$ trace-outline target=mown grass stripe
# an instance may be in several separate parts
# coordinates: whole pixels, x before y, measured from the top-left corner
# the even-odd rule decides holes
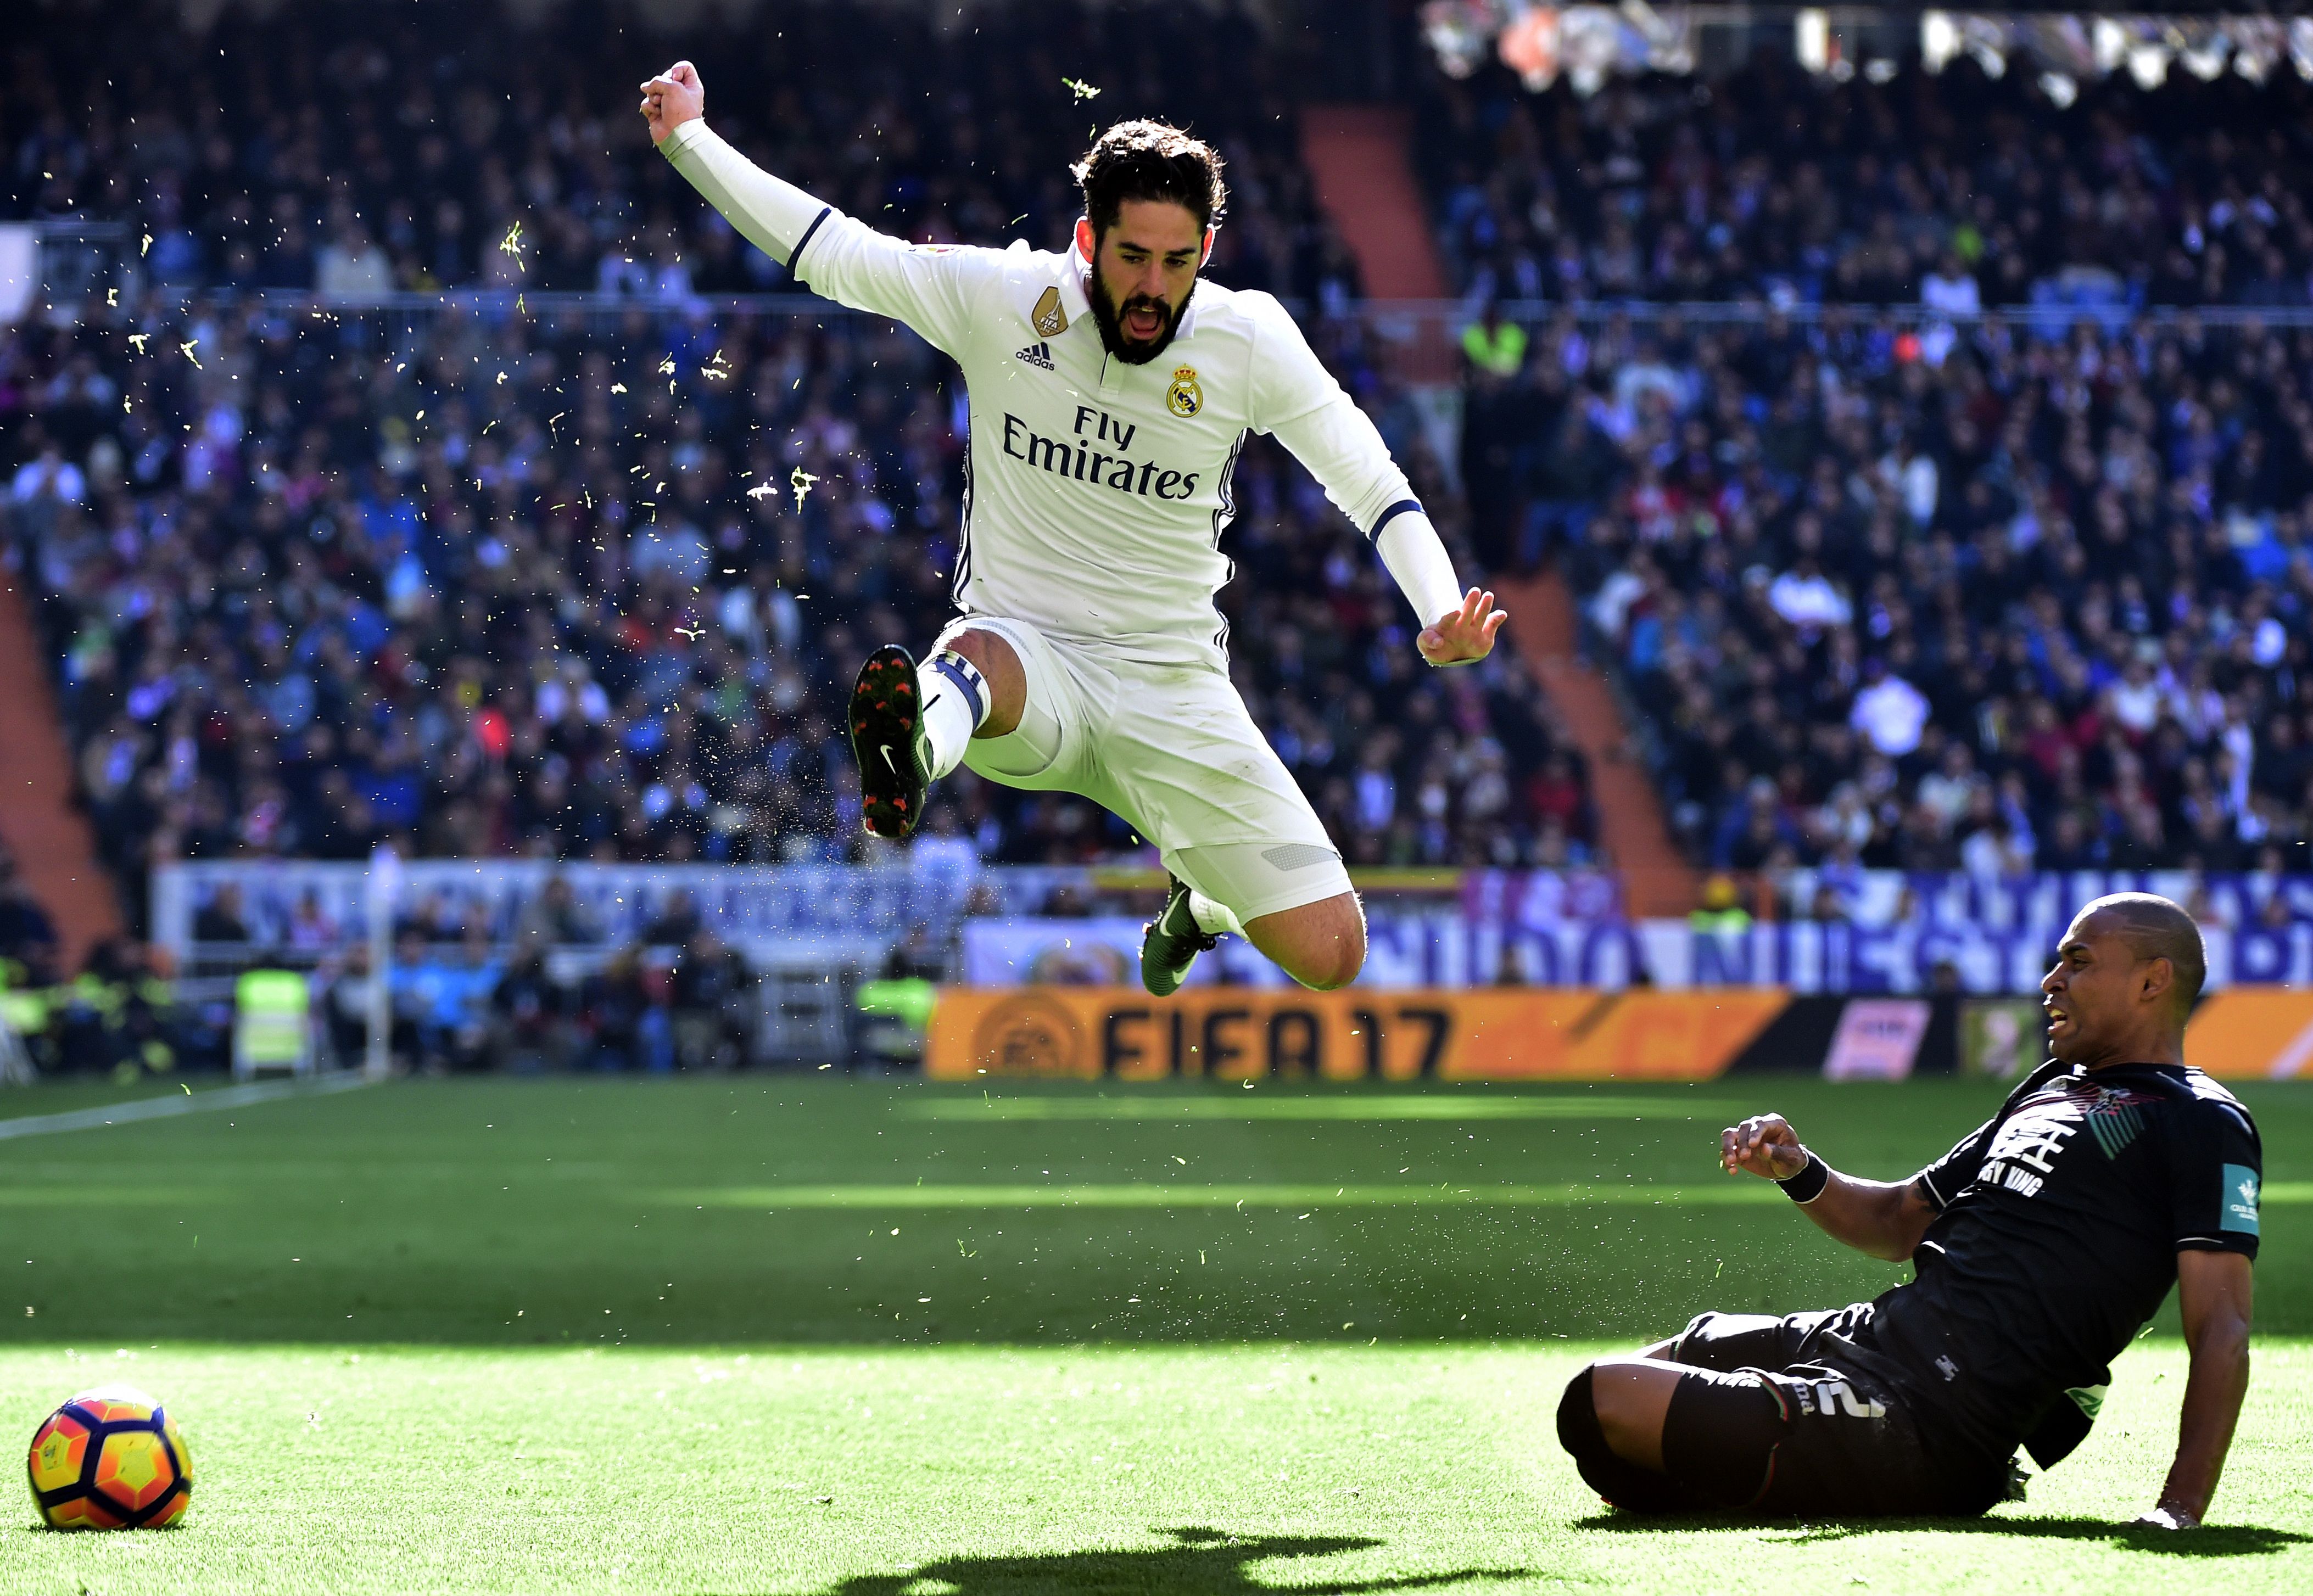
[[[779,1185],[650,1190],[635,1194],[644,1201],[707,1208],[814,1209],[978,1209],[1059,1207],[1137,1209],[1260,1207],[1555,1206],[1580,1205],[1704,1206],[1774,1205],[1787,1200],[1772,1183],[1747,1179],[1725,1182],[1682,1184],[1616,1182],[1502,1185],[1368,1185],[1250,1184],[1239,1186],[1179,1186],[1143,1183],[1051,1185]],[[2313,1204],[2313,1182],[2286,1182],[2265,1187],[2262,1198],[2267,1206]]]
[[[1412,1121],[1733,1118],[1744,1111],[1732,1102],[1662,1098],[1480,1094],[1475,1092],[1422,1095],[1371,1092],[1352,1088],[1338,1095],[1262,1095],[1253,1092],[1099,1097],[1042,1097],[937,1098],[903,1102],[900,1111],[904,1118],[948,1121],[1144,1121],[1200,1120]]]
[[[1772,1185],[1746,1179],[1720,1185],[1615,1182],[1509,1185],[1358,1185],[1268,1184],[1186,1186],[1134,1183],[1050,1185],[812,1185],[645,1189],[602,1196],[696,1208],[955,1210],[1055,1207],[1104,1209],[1205,1209],[1238,1207],[1564,1206],[1586,1205],[1695,1206],[1772,1206],[1784,1199]],[[113,1179],[48,1179],[36,1185],[0,1185],[0,1210],[172,1204],[181,1206],[272,1201],[274,1193],[260,1184],[237,1188],[124,1185]],[[2264,1188],[2260,1200],[2267,1207],[2313,1205],[2313,1182],[2280,1182]],[[504,1186],[494,1177],[478,1187],[494,1194]]]
[[[1747,1204],[1785,1201],[1777,1188],[1763,1181],[1723,1186],[1599,1185],[1352,1185],[1266,1184],[1188,1186],[1130,1183],[1034,1186],[796,1185],[674,1189],[655,1194],[658,1200],[699,1207],[959,1209],[1033,1207],[1161,1209],[1166,1208],[1560,1206],[1584,1203],[1639,1204]]]

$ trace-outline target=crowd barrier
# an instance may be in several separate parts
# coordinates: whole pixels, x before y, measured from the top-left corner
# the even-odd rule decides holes
[[[2208,986],[2313,986],[2313,875],[2051,873],[2005,880],[1878,871],[1838,877],[1807,871],[1746,882],[1750,899],[1772,914],[1631,920],[1611,873],[1475,871],[1360,873],[1370,932],[1361,990],[1468,990],[1501,986],[1684,991],[1748,986],[1832,995],[2027,995],[2034,991],[2072,913],[2112,890],[2154,890],[2185,904],[2201,922],[2209,954]],[[921,847],[876,865],[664,866],[516,860],[421,860],[383,868],[388,888],[365,864],[235,859],[174,864],[153,873],[153,939],[184,961],[203,908],[233,886],[250,948],[295,946],[318,953],[362,941],[379,902],[399,924],[483,928],[495,943],[511,939],[550,881],[563,881],[586,941],[607,948],[646,938],[662,921],[695,919],[762,964],[877,965],[902,941],[952,959],[951,971],[969,986],[1129,984],[1136,967],[1142,917],[1164,878],[1150,869],[986,866],[962,847]],[[1240,938],[1229,938],[1193,971],[1195,981],[1281,990],[1287,978]]]
[[[1952,991],[1987,995],[2031,993],[2045,975],[2069,917],[2002,925],[1914,918],[1891,925],[1807,920],[1763,922],[1724,929],[1683,920],[1514,922],[1473,917],[1460,909],[1403,909],[1368,904],[1368,960],[1358,984],[1371,988],[1472,988],[1500,985],[1699,989],[1755,985],[1811,994],[1912,995]],[[962,924],[960,970],[966,984],[992,987],[1027,983],[1097,985],[1127,981],[1136,969],[1142,922],[1130,916],[1052,917],[973,918]],[[2212,992],[2238,984],[2313,985],[2313,923],[2203,926]],[[1289,986],[1289,978],[1240,939],[1229,939],[1192,970],[1192,981],[1271,987]]]

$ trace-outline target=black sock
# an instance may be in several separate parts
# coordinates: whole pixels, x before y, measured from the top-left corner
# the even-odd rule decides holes
[[[1666,1471],[1681,1487],[1711,1506],[1737,1509],[1755,1505],[1769,1486],[1776,1450],[1789,1429],[1782,1401],[1756,1372],[1728,1374],[1702,1371],[1682,1379],[1667,1407],[1662,1438]]]
[[[1694,1505],[1664,1476],[1623,1460],[1608,1444],[1596,1413],[1591,1366],[1586,1365],[1569,1383],[1556,1416],[1561,1445],[1575,1459],[1579,1475],[1612,1505],[1634,1512],[1670,1512]]]

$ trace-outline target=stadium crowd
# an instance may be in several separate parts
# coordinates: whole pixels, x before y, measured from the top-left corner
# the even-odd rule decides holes
[[[945,613],[963,481],[963,396],[943,359],[890,325],[775,300],[717,311],[703,294],[783,285],[652,153],[621,88],[664,42],[575,26],[501,40],[467,28],[456,42],[348,13],[341,30],[291,10],[261,25],[229,17],[181,75],[146,57],[20,49],[10,127],[20,208],[151,218],[144,294],[93,287],[74,318],[35,319],[0,338],[8,547],[40,605],[85,797],[132,902],[149,865],[171,858],[278,855],[357,859],[383,840],[417,854],[677,861],[849,857],[863,846],[835,705],[874,643],[928,640]],[[1354,303],[1260,63],[1210,19],[1031,5],[953,39],[887,17],[892,51],[864,73],[817,69],[858,55],[857,19],[803,13],[772,48],[692,41],[701,57],[763,63],[761,83],[718,80],[734,135],[859,213],[923,238],[1061,237],[1077,207],[1064,171],[1092,123],[1145,108],[1212,117],[1236,189],[1217,276],[1345,308]],[[1453,674],[1421,667],[1396,592],[1359,538],[1280,450],[1257,440],[1239,462],[1231,614],[1239,684],[1351,858],[1360,864],[1553,863],[1584,858],[1589,828],[1580,770],[1512,658]],[[1069,862],[1136,852],[1130,828],[1068,796],[1014,794],[958,773],[926,820],[930,842],[996,860]],[[1312,333],[1451,523],[1450,504],[1408,394],[1352,315],[1319,315]],[[251,287],[380,290],[468,284],[515,289],[520,303],[359,311],[252,295]],[[1130,51],[1137,78],[1087,98],[1062,78],[1122,27],[1153,27],[1166,48]],[[611,309],[552,299],[560,287],[622,294]]]
[[[2313,85],[2287,69],[2256,83],[2230,72],[2205,83],[2180,67],[2150,91],[2124,72],[2079,83],[2063,105],[2022,65],[1994,80],[1966,56],[1931,75],[1913,60],[1883,80],[1809,75],[1783,57],[1764,53],[1746,68],[1710,81],[1667,76],[1615,80],[1587,100],[1564,82],[1536,96],[1498,64],[1460,82],[1432,69],[1418,92],[1419,153],[1442,245],[1459,285],[1475,302],[1623,300],[1919,304],[1952,313],[2014,304],[2305,306],[2313,269],[2313,222],[2305,201],[2313,171]]]
[[[2033,868],[2303,868],[2313,824],[2313,329],[2088,323],[2044,340],[1999,320],[1922,335],[1835,310],[1813,325],[1776,316],[1747,328],[1690,329],[1675,317],[1546,325],[1518,374],[1474,378],[1473,448],[1483,453],[1487,408],[1518,408],[1528,448],[1475,466],[1501,478],[1481,492],[1497,525],[1557,558],[1650,727],[1672,817],[1699,862],[1744,871],[1814,864],[2009,873]]]
[[[1643,721],[1675,826],[1698,864],[1744,871],[1814,864],[2009,873],[2031,868],[2305,866],[2313,827],[2313,721],[2305,688],[2313,599],[2313,333],[2296,321],[2313,268],[2309,86],[2294,73],[2203,82],[2180,70],[2150,92],[2116,73],[2061,107],[2024,71],[1989,80],[1972,62],[1836,81],[1765,58],[1719,81],[1623,80],[1586,101],[1563,86],[1531,96],[1501,69],[1423,88],[1420,142],[1444,247],[1470,299],[1462,460],[1481,562],[1498,569],[1552,559],[1571,582]],[[1748,318],[1696,320],[1613,301],[1751,301]],[[2211,308],[2264,312],[2277,324],[2227,325]],[[1551,302],[1522,323],[1500,301]]]
[[[1094,125],[1143,110],[1188,117],[1227,153],[1235,193],[1214,275],[1291,297],[1322,354],[1373,415],[1473,574],[1557,565],[1621,671],[1681,837],[1697,862],[1728,870],[2300,864],[2313,834],[2313,722],[2303,689],[2313,590],[2313,331],[2141,315],[2142,304],[2300,305],[2309,260],[2302,83],[2089,84],[2068,109],[1968,68],[1833,84],[1765,62],[1716,83],[1643,79],[1581,101],[1485,75],[1417,93],[1443,242],[1473,303],[1458,459],[1445,469],[1391,350],[1361,320],[1355,266],[1314,206],[1292,135],[1292,53],[1236,20],[1029,4],[945,35],[903,17],[796,13],[770,40],[690,36],[684,48],[756,75],[721,84],[717,118],[774,166],[921,240],[1057,239],[1076,208],[1064,168]],[[149,234],[129,277],[0,335],[0,517],[52,653],[84,792],[130,901],[165,858],[409,853],[670,861],[857,857],[857,802],[831,706],[875,641],[926,639],[945,612],[963,487],[963,406],[952,370],[904,331],[819,308],[685,191],[624,117],[623,85],[668,42],[601,22],[517,34],[501,14],[228,13],[198,51],[66,48],[70,7],[34,14],[0,104],[11,215],[116,217]],[[1470,673],[1421,669],[1394,588],[1297,466],[1258,439],[1238,464],[1232,664],[1248,702],[1354,864],[1582,864],[1595,856],[1585,771],[1511,651]],[[1014,794],[959,773],[929,812],[923,845],[1010,863],[1133,855],[1130,828],[1068,796]],[[365,310],[252,294],[268,288],[364,295],[462,285],[535,297]],[[1731,322],[1598,300],[1764,299]],[[1165,48],[1109,49],[1126,29]]]
[[[1314,206],[1291,117],[1291,58],[1233,8],[1184,17],[1147,4],[1102,8],[1044,0],[993,9],[947,32],[918,13],[806,7],[764,27],[710,13],[679,30],[650,27],[646,8],[572,0],[526,23],[514,6],[427,0],[386,13],[353,4],[227,8],[207,31],[183,32],[177,0],[41,5],[12,21],[7,103],[0,106],[7,218],[74,217],[134,224],[144,276],[165,288],[315,289],[355,294],[466,286],[593,291],[650,300],[792,288],[781,266],[752,249],[655,153],[628,101],[629,88],[678,50],[705,63],[716,124],[775,171],[860,217],[923,242],[1062,240],[1079,208],[1067,170],[1098,126],[1146,110],[1185,118],[1225,152],[1232,187],[1231,217],[1213,264],[1222,280],[1308,299],[1355,291],[1354,263]]]

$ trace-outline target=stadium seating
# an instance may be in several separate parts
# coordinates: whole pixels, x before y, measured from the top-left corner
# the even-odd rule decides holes
[[[2309,89],[2293,73],[2204,83],[2181,72],[2150,93],[2117,74],[2061,110],[2019,73],[1994,83],[1971,66],[1837,83],[1768,62],[1706,86],[1668,79],[1530,97],[1499,72],[1427,85],[1423,144],[1443,244],[1473,302],[1530,302],[1473,320],[1462,456],[1480,557],[1494,567],[1552,564],[1572,583],[1603,654],[1618,664],[1682,839],[1697,863],[1744,872],[1820,864],[2007,873],[2039,868],[2305,868],[2313,821],[2305,681],[2313,550],[2313,326],[2305,313],[2313,233],[2303,203],[2307,150],[2270,130],[2300,125]],[[1749,302],[1682,316],[1659,301]]]
[[[2055,312],[2168,305],[2305,306],[2313,230],[2305,198],[2313,151],[2290,134],[2313,112],[2313,87],[2293,71],[2203,79],[2179,69],[2148,92],[2124,72],[2075,85],[2076,99],[2060,107],[2028,71],[1991,78],[1966,57],[1930,75],[1913,62],[1886,78],[1814,76],[1770,54],[1721,77],[1617,79],[1587,100],[1564,81],[1536,96],[1499,65],[1458,81],[1430,68],[1418,89],[1423,176],[1437,209],[1441,246],[1473,300],[1923,303],[1948,311],[2038,303]]]

